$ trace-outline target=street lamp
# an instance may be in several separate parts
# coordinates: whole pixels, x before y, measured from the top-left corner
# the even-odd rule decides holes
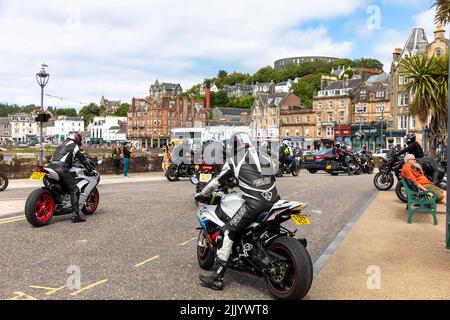
[[[384,106],[382,106],[381,109],[382,116],[381,117],[381,141],[380,139],[381,144],[380,148],[383,149],[384,147],[383,130],[384,113]]]
[[[36,78],[37,82],[41,88],[41,111],[37,118],[36,117],[36,121],[40,122],[40,140],[39,161],[39,165],[42,166],[43,164],[44,155],[43,142],[43,122],[47,122],[48,118],[45,112],[44,111],[43,100],[44,92],[44,88],[48,82],[50,76],[45,70],[46,67],[49,67],[45,64],[42,64],[40,72],[36,74]]]

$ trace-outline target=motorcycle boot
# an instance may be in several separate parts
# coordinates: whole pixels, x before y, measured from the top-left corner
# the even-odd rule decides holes
[[[71,192],[70,197],[71,195],[72,210],[73,210],[71,219],[73,223],[84,222],[86,221],[85,215],[80,211],[79,200],[78,202],[79,195],[78,188],[75,192],[74,188]]]
[[[224,275],[228,267],[228,265],[226,261],[221,260],[221,259],[216,257],[214,264],[213,269],[214,270],[212,274],[207,276],[203,275],[200,275],[199,278],[201,282],[202,285],[208,288],[218,291],[223,290],[224,285],[223,281],[224,277]]]

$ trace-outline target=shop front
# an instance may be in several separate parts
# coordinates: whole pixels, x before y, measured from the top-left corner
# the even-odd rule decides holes
[[[381,148],[386,148],[387,144],[387,136],[386,132],[381,130],[381,127],[371,126],[363,126],[355,125],[351,125],[351,145],[353,149],[358,149],[365,145],[370,151],[375,152]]]
[[[351,126],[335,126],[334,130],[335,142],[339,142],[342,145],[351,145]]]

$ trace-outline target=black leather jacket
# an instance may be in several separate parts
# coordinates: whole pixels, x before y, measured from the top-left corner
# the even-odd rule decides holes
[[[90,164],[82,153],[80,147],[71,140],[67,139],[61,144],[57,147],[53,155],[51,162],[53,164],[58,164],[63,166],[68,169],[72,168],[74,160],[76,159],[81,162],[82,165],[88,170],[93,170]]]

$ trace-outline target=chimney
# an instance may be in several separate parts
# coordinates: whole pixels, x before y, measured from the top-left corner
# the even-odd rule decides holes
[[[343,86],[344,88],[348,88],[349,84],[349,76],[348,74],[344,74],[343,77]]]
[[[324,76],[324,74],[321,78],[321,86],[320,90],[325,90],[325,88],[329,86],[332,83],[337,80],[335,77],[329,76]]]
[[[435,41],[439,39],[440,40],[444,41],[445,39],[445,29],[439,24],[440,25],[436,25],[436,30],[434,32],[434,39]]]
[[[402,51],[402,49],[400,48],[395,48],[393,54],[393,61],[395,62],[399,61]]]
[[[382,71],[377,69],[361,68],[361,78],[362,82],[364,82],[368,80],[372,75],[374,75],[382,73]]]
[[[210,81],[208,80],[207,79],[205,86],[206,105],[206,110],[210,111],[209,110],[210,108],[211,98],[210,85]]]

